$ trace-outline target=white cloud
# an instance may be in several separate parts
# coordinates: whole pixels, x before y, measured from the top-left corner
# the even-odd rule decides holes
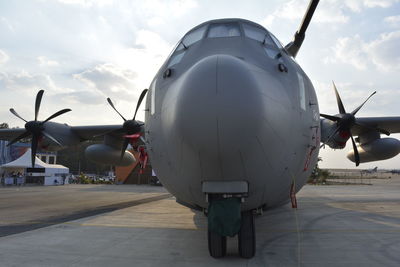
[[[388,23],[390,26],[395,27],[396,27],[400,26],[400,15],[396,15],[398,16],[391,16],[384,18],[384,22]]]
[[[400,53],[399,49],[400,39],[400,31],[394,31],[396,32],[386,33],[381,35],[380,38],[369,43],[365,46],[365,50],[370,59],[380,70],[387,71],[400,71]]]
[[[14,33],[15,31],[14,27],[7,18],[3,17],[0,17],[1,25],[2,23],[5,27],[6,25],[6,29],[9,30],[9,31]]]
[[[335,0],[325,0],[320,2],[314,15],[313,22],[318,23],[347,23],[351,17],[346,12],[348,9],[352,12],[360,12],[364,9],[378,7],[383,8],[387,8],[400,1],[398,0],[343,0],[339,1]],[[267,16],[262,22],[263,25],[270,26],[277,19],[299,20],[303,17],[308,5],[309,0],[291,0],[280,6],[271,14]]]
[[[167,42],[157,33],[147,30],[137,30],[135,41],[129,48],[123,47],[113,47],[112,60],[116,66],[119,66],[119,68],[128,69],[136,73],[141,73],[135,79],[136,88],[147,88],[149,85],[155,74],[165,60],[172,48],[172,45]]]
[[[109,63],[105,63],[96,66],[81,73],[72,75],[74,78],[84,83],[91,88],[95,89],[102,93],[106,96],[116,95],[122,98],[132,96],[132,91],[135,91],[135,80],[137,76],[134,72],[128,69],[124,69],[113,64]]]
[[[399,2],[399,0],[364,0],[363,2],[365,6],[371,8],[376,7],[387,8],[391,6],[395,3]]]
[[[335,45],[332,49],[333,57],[328,57],[324,59],[324,63],[334,63],[339,62],[353,65],[355,67],[360,70],[365,70],[367,67],[368,61],[366,57],[365,50],[365,45],[359,35],[352,37],[346,37],[338,39]]]
[[[5,63],[9,60],[9,56],[2,50],[0,48],[0,64],[4,64]]]
[[[75,91],[75,90],[68,92],[58,93],[52,96],[51,97],[53,101],[55,101],[59,102],[61,98],[63,104],[68,105],[82,104],[89,105],[93,105],[104,104],[105,100],[104,95],[99,92],[95,90],[86,90],[88,89],[81,91]]]
[[[194,0],[174,0],[170,1],[156,0],[148,0],[143,2],[143,9],[147,12],[151,13],[156,17],[169,17],[172,12],[176,18],[185,14],[190,10],[196,8],[199,4]]]
[[[110,0],[58,0],[59,3],[70,5],[78,5],[84,7],[91,7],[96,5],[99,6],[110,5],[114,1]]]
[[[262,23],[264,25],[269,26],[277,19],[299,20],[303,17],[308,5],[309,1],[305,0],[300,1],[298,0],[291,0],[284,4],[279,6],[273,13],[265,18]],[[318,23],[347,23],[350,18],[343,13],[342,6],[336,1],[321,1],[314,15],[313,22]]]
[[[40,66],[48,66],[50,67],[59,66],[59,63],[57,61],[48,59],[48,58],[44,56],[40,56],[38,57],[37,58],[37,59],[39,63]]]
[[[387,8],[391,6],[395,3],[399,1],[397,0],[347,0],[343,1],[344,5],[348,7],[351,11],[356,12],[360,12],[365,8],[373,8],[378,7],[383,8]]]
[[[374,66],[379,70],[386,72],[391,71],[396,71],[400,70],[400,51],[398,48],[400,41],[400,31],[393,32],[382,34],[378,39],[368,42],[363,41],[359,35],[355,35],[354,37],[349,37],[339,38],[332,50],[333,56],[326,57],[324,60],[324,64],[331,63],[342,63],[349,64],[360,70],[366,70],[370,65]]]
[[[58,89],[49,75],[45,74],[32,74],[25,71],[21,71],[18,73],[13,73],[9,74],[0,72],[0,81],[2,81],[6,89],[13,90],[33,90],[35,91],[40,89],[57,91]]]

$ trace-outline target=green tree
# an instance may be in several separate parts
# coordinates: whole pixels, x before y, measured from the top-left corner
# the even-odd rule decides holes
[[[318,162],[322,161],[322,157],[318,157],[317,163],[314,168],[307,182],[313,184],[324,184],[326,183],[326,179],[330,176],[330,174],[328,170],[323,170],[319,168],[318,163]]]

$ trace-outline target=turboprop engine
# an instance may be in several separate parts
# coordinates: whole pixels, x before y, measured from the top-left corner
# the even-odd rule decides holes
[[[115,107],[111,99],[107,97],[107,100],[110,105],[121,117],[124,121],[123,125],[118,129],[103,133],[97,136],[104,136],[104,144],[97,144],[86,147],[85,154],[87,158],[96,163],[106,165],[123,166],[127,166],[136,161],[136,160],[132,153],[126,150],[129,144],[135,143],[140,139],[143,123],[136,120],[137,111],[146,94],[149,89],[144,89],[139,97],[138,103],[137,103],[133,119],[129,120],[124,117]],[[118,143],[120,142],[112,134],[118,134],[125,133],[122,148]]]
[[[135,157],[129,151],[125,151],[121,158],[121,151],[110,146],[103,144],[94,144],[86,148],[85,153],[86,157],[90,160],[96,163],[106,165],[126,166],[135,162]]]
[[[360,163],[362,163],[381,160],[385,160],[394,157],[400,153],[400,141],[394,138],[383,138],[381,139],[377,139],[369,143],[363,144],[357,146],[358,151],[360,160]],[[347,158],[353,162],[355,162],[355,157],[354,150],[350,150],[347,155]]]

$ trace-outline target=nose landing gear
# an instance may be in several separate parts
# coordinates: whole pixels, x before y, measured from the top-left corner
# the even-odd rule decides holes
[[[210,203],[208,217],[208,245],[210,256],[217,258],[225,257],[227,250],[227,236],[238,236],[238,248],[240,256],[248,259],[254,257],[256,248],[255,228],[254,219],[254,214],[252,210],[248,211],[240,212],[240,202],[236,202],[237,206],[232,206],[232,201],[226,200],[228,201],[220,200],[216,202],[211,201]],[[240,221],[240,227],[236,227],[237,221]],[[240,216],[231,216],[235,214]],[[214,203],[218,208],[214,207]]]
[[[210,255],[215,258],[219,258],[225,256],[227,251],[227,237],[233,237],[238,235],[238,248],[240,256],[244,258],[252,258],[255,254],[256,247],[255,240],[255,234],[254,215],[253,210],[241,211],[241,204],[248,195],[248,183],[245,181],[205,181],[202,186],[203,191],[206,195],[206,201],[209,203],[207,211],[208,221],[208,246]]]

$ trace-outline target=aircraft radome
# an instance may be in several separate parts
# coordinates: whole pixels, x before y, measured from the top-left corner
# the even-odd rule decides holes
[[[227,236],[237,236],[240,257],[249,258],[255,256],[256,240],[254,217],[262,211],[288,203],[302,187],[316,164],[321,143],[335,149],[342,149],[350,138],[354,147],[347,157],[357,165],[361,163],[392,158],[400,152],[400,140],[380,136],[400,132],[400,117],[355,117],[366,101],[350,113],[346,110],[334,85],[339,112],[335,115],[320,114],[316,94],[310,80],[295,59],[304,39],[307,28],[319,1],[315,0],[310,2],[301,25],[292,42],[283,47],[272,33],[256,23],[241,19],[224,19],[208,21],[193,28],[179,42],[151,82],[146,99],[147,89],[142,92],[132,119],[127,119],[116,110],[111,99],[107,100],[124,121],[123,125],[71,126],[49,121],[70,110],[66,108],[39,122],[38,117],[43,91],[39,91],[36,100],[34,121],[27,121],[11,108],[12,113],[26,122],[25,129],[6,129],[0,131],[0,138],[11,140],[11,144],[23,138],[32,137],[33,166],[37,148],[56,150],[75,145],[85,140],[104,139],[103,143],[87,147],[86,156],[90,159],[103,164],[124,165],[131,164],[135,158],[126,149],[129,143],[144,143],[145,149],[140,150],[143,155],[148,154],[158,177],[167,190],[173,194],[179,203],[205,213],[208,217],[208,244],[211,257],[225,256]],[[146,104],[145,123],[136,120],[137,111],[143,99]]]

